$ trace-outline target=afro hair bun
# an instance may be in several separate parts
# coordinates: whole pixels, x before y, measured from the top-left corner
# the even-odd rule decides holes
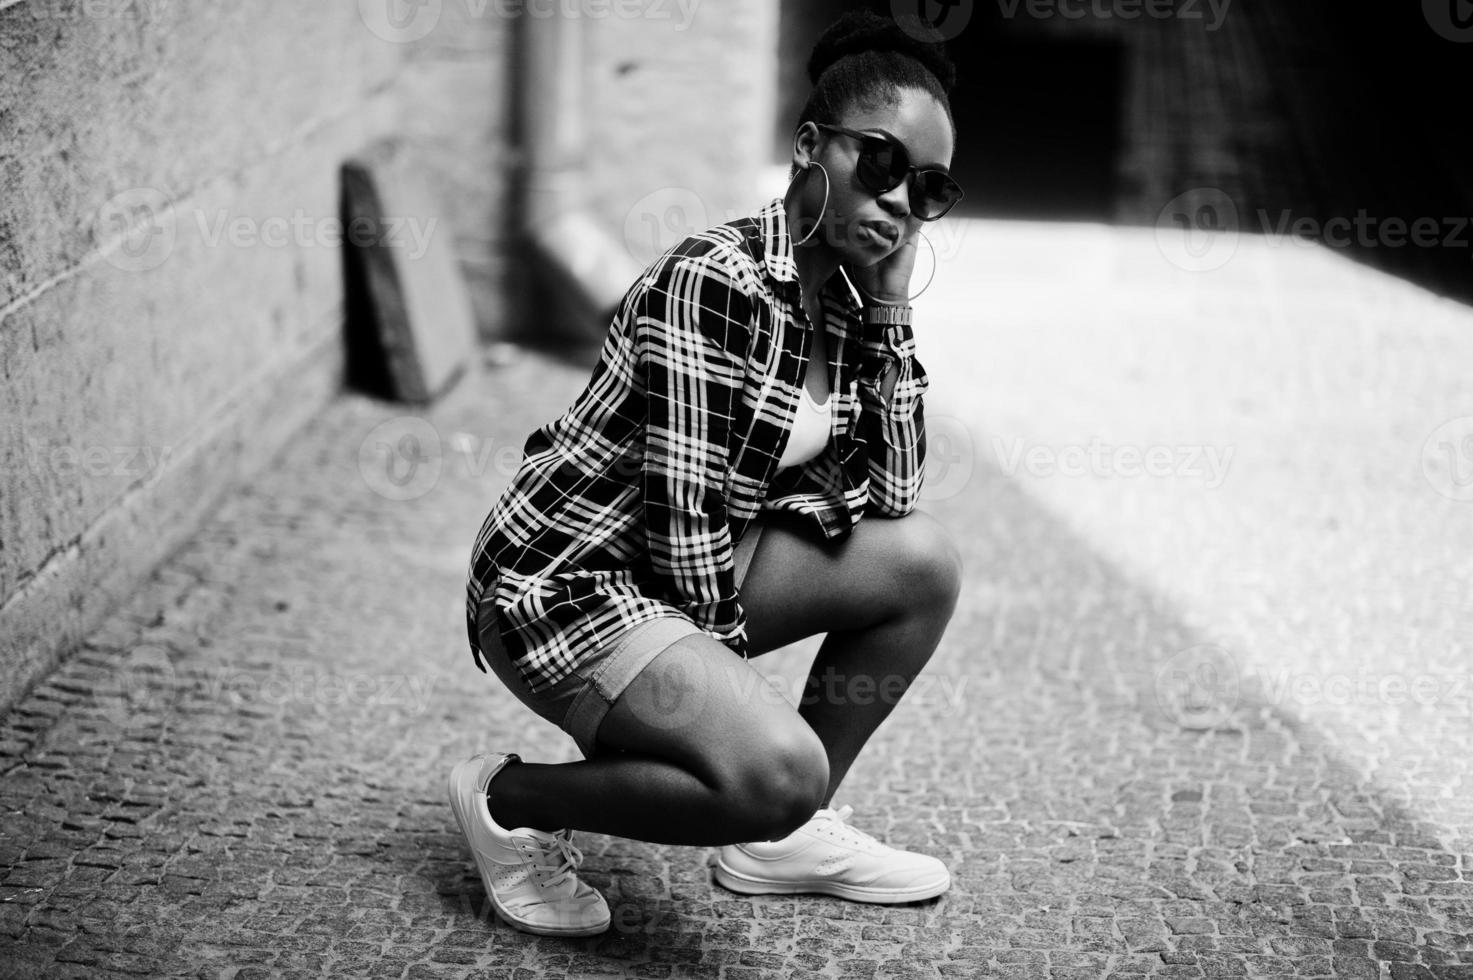
[[[819,37],[808,63],[807,70],[811,82],[815,85],[826,70],[844,57],[871,52],[894,52],[911,57],[935,76],[944,91],[949,93],[956,84],[956,68],[941,44],[920,39],[908,33],[892,20],[867,11],[851,11],[842,15]]]

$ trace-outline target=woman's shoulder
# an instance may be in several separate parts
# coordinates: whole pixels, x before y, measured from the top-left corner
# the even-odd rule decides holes
[[[687,236],[656,258],[627,292],[618,317],[648,344],[666,344],[670,334],[697,330],[734,359],[743,359],[748,355],[759,324],[764,321],[763,311],[772,302],[763,273],[764,240],[753,218],[739,218]]]

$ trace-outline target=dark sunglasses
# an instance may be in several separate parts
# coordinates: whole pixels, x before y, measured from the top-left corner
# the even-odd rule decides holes
[[[964,195],[962,188],[948,173],[938,170],[923,170],[912,165],[904,145],[892,138],[833,125],[817,123],[818,129],[835,132],[856,139],[861,145],[855,171],[861,185],[877,195],[887,193],[909,179],[908,188],[912,212],[922,221],[934,221],[945,215]]]

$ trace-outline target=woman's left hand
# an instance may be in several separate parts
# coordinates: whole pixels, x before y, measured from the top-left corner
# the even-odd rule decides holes
[[[912,232],[895,251],[871,266],[849,270],[852,279],[867,298],[881,303],[904,305],[909,303],[909,288],[916,259],[918,236],[917,232]]]

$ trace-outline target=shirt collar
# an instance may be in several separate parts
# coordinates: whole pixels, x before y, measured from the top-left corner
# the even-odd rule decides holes
[[[796,291],[800,285],[786,211],[785,201],[781,198],[775,198],[757,213],[758,226],[763,240],[763,260],[767,274],[773,281],[789,285]],[[841,308],[851,312],[859,310],[862,304],[860,298],[841,269],[826,283],[823,293],[837,300]]]

